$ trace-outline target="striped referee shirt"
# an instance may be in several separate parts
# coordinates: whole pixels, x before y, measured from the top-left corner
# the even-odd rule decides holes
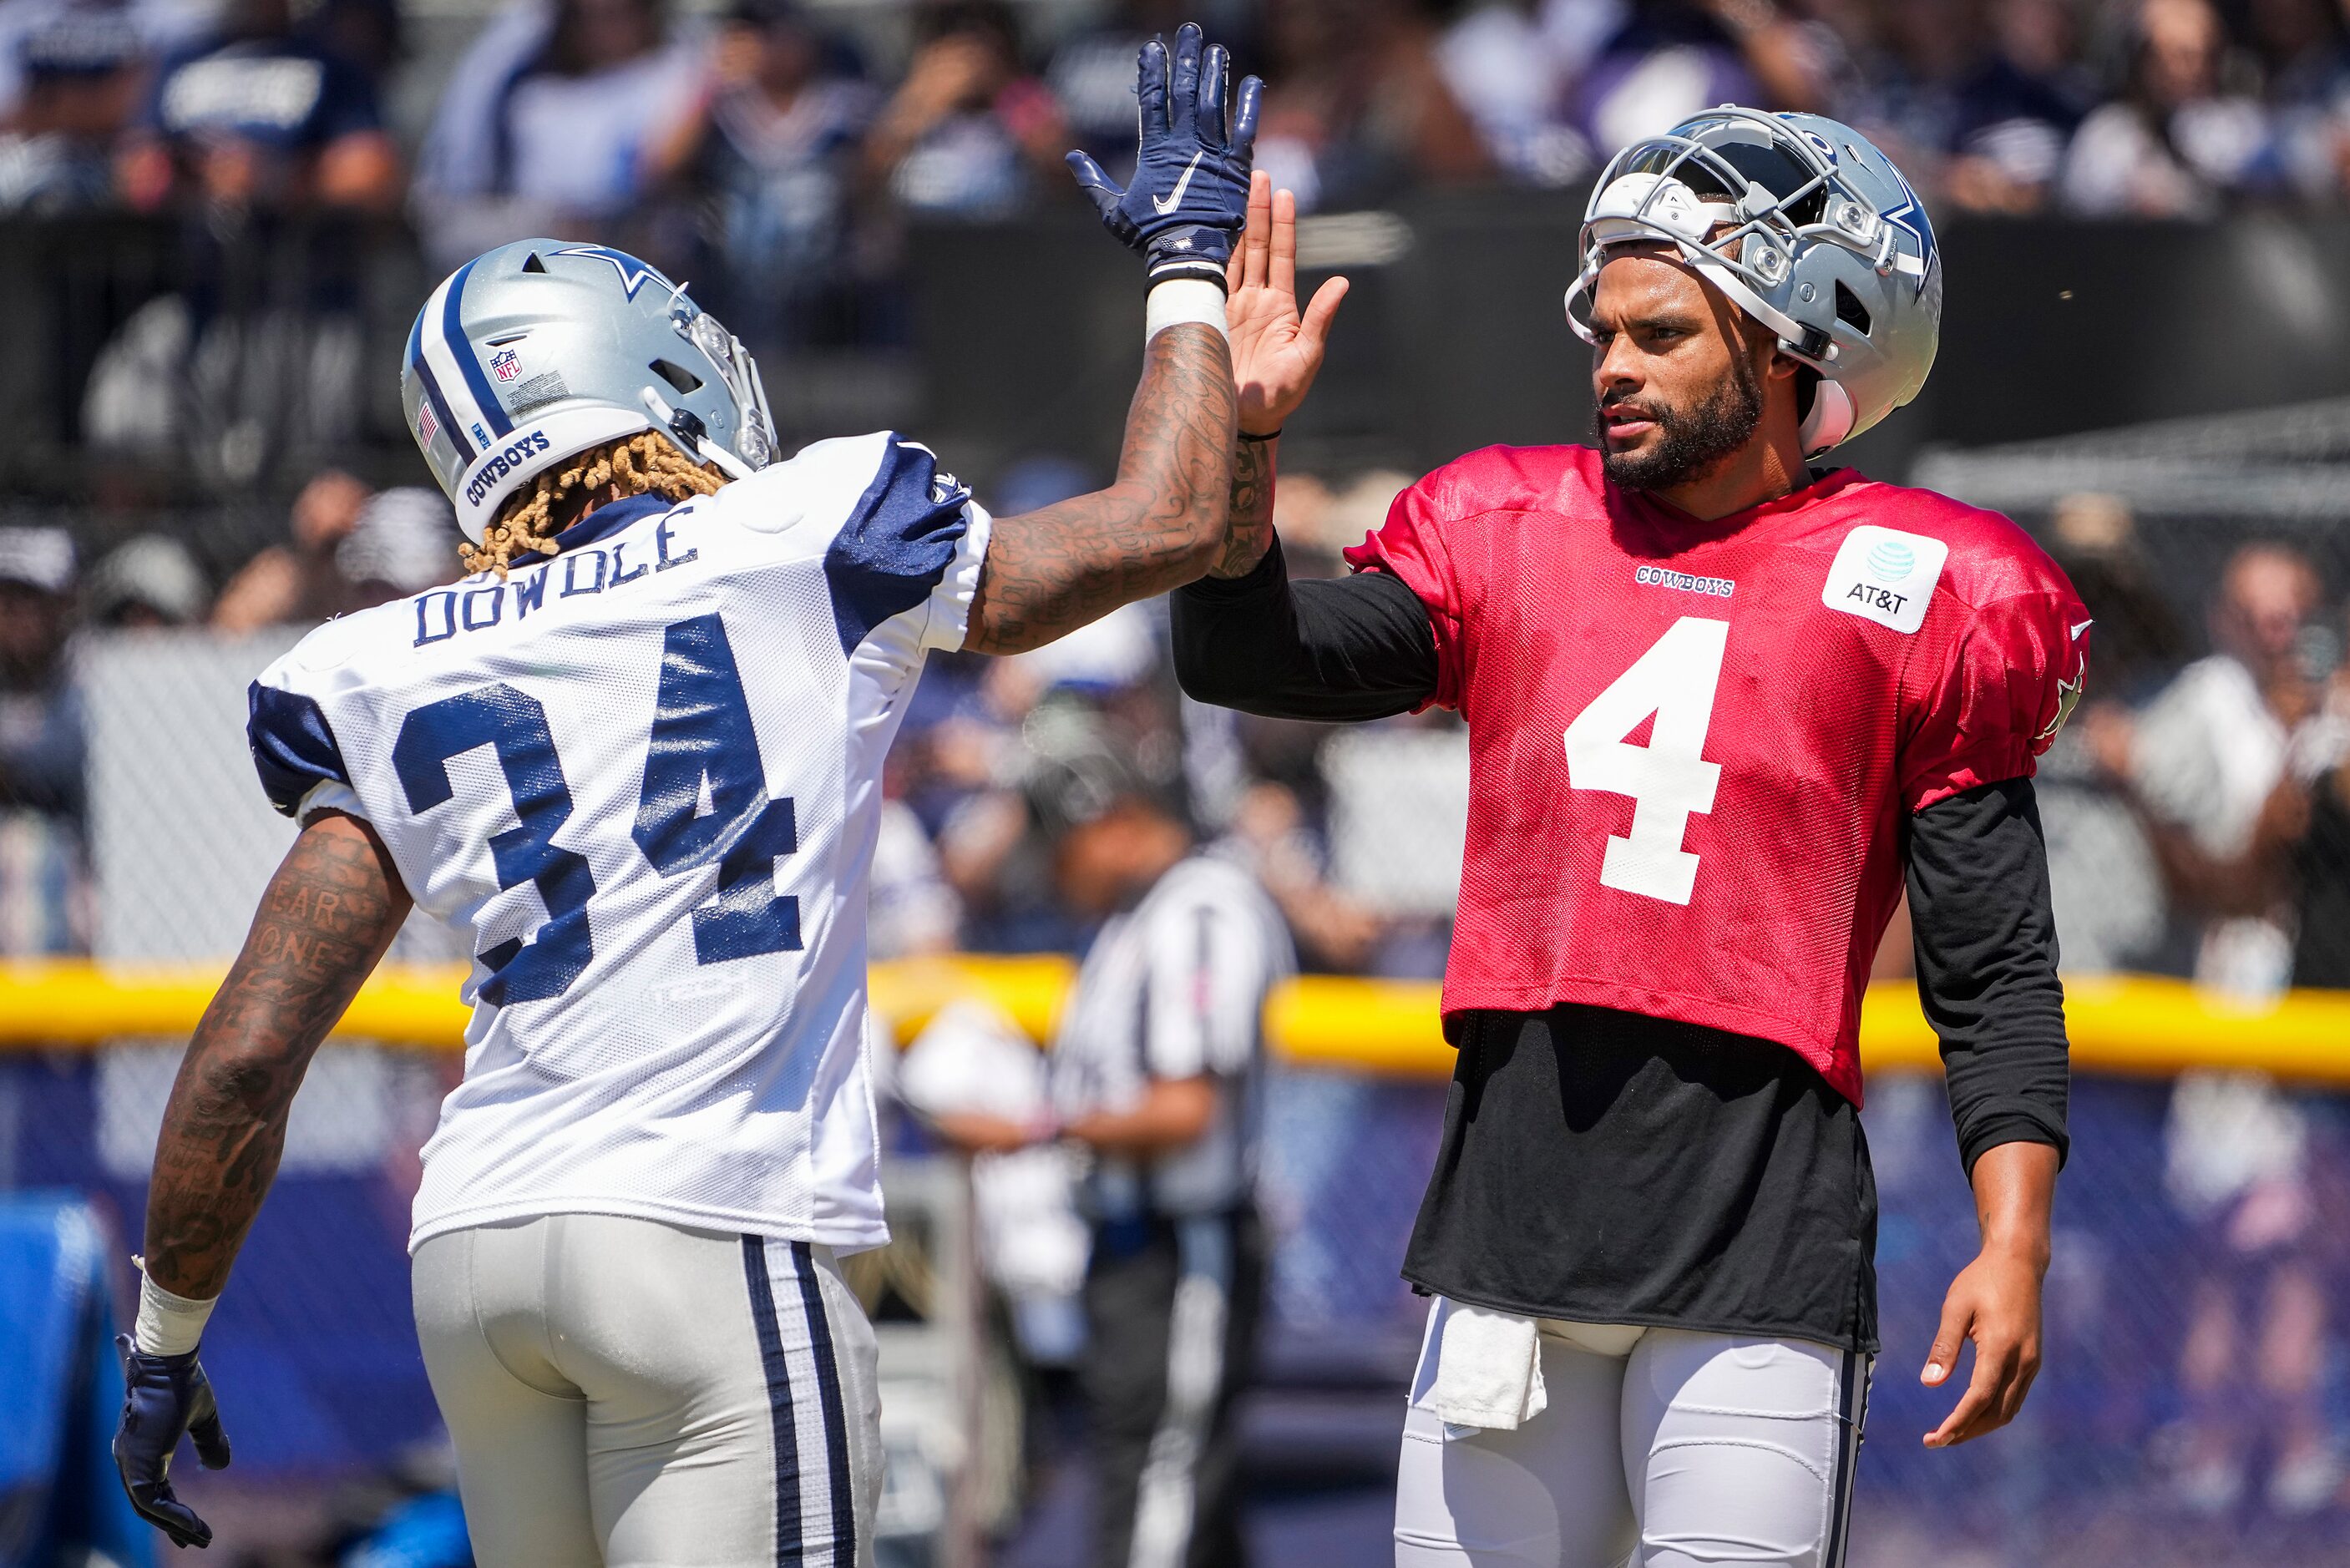
[[[1207,1133],[1189,1147],[1148,1158],[1097,1154],[1084,1189],[1085,1206],[1097,1220],[1211,1214],[1242,1207],[1252,1199],[1261,1105],[1263,1008],[1272,987],[1295,971],[1295,953],[1284,922],[1267,894],[1246,869],[1214,854],[1200,852],[1168,870],[1135,909],[1108,921],[1089,948],[1051,1054],[1055,1108],[1065,1119],[1137,1105],[1153,1081],[1214,1075],[1222,1091]]]

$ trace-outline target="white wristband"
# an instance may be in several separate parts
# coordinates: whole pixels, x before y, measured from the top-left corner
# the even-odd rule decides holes
[[[133,1332],[133,1342],[140,1353],[155,1355],[180,1355],[195,1349],[218,1300],[197,1300],[182,1297],[161,1288],[145,1275],[141,1260],[142,1277],[140,1306]]]
[[[1224,289],[1203,278],[1176,278],[1159,283],[1150,288],[1146,301],[1146,343],[1167,327],[1193,323],[1211,326],[1229,338]]]

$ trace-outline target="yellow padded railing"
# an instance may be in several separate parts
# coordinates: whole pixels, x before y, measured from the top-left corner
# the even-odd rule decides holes
[[[2138,975],[2069,980],[2067,1011],[2074,1063],[2082,1070],[2164,1075],[2196,1067],[2262,1069],[2289,1078],[2350,1085],[2350,992],[2296,992],[2259,1009],[2228,1004],[2178,981]],[[0,963],[0,1051],[86,1047],[120,1037],[184,1035],[193,1028],[221,976],[218,968],[129,968],[67,961]],[[1436,984],[1309,976],[1284,985],[1269,1004],[1268,1025],[1274,1050],[1292,1062],[1386,1075],[1449,1076],[1453,1054],[1440,1034]],[[873,1002],[902,1043],[949,1002],[970,995],[991,998],[1035,1037],[1048,1038],[1074,971],[1058,956],[911,960],[879,964],[872,971]],[[337,1032],[341,1035],[442,1049],[459,1048],[468,1013],[457,998],[461,969],[387,968],[364,986]],[[1875,984],[1863,1005],[1863,1055],[1870,1070],[1934,1069],[1939,1057],[1911,983]]]

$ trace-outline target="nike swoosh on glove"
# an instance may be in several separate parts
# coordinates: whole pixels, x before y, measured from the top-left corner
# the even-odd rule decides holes
[[[1132,185],[1121,190],[1089,155],[1076,150],[1066,161],[1116,238],[1144,254],[1152,284],[1176,277],[1200,277],[1223,286],[1225,265],[1244,223],[1263,83],[1253,75],[1243,81],[1226,116],[1230,55],[1222,46],[1205,46],[1200,26],[1187,23],[1177,31],[1172,55],[1160,38],[1145,43],[1139,57],[1139,155]]]
[[[210,1384],[193,1351],[172,1357],[138,1353],[130,1335],[118,1335],[116,1345],[122,1357],[126,1386],[125,1408],[111,1449],[124,1486],[134,1510],[182,1547],[207,1547],[212,1538],[211,1527],[174,1496],[168,1478],[172,1459],[182,1433],[192,1439],[198,1458],[206,1469],[222,1469],[230,1464],[231,1452]]]

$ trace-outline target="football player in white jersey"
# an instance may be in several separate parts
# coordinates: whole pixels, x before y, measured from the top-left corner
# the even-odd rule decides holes
[[[779,463],[756,368],[683,288],[622,252],[548,239],[501,246],[443,282],[417,319],[402,372],[408,418],[475,545],[462,582],[322,626],[254,684],[249,734],[264,786],[302,828],[186,1055],[165,1116],[149,1201],[142,1296],[115,1454],[134,1504],[181,1545],[207,1543],[210,1531],[171,1490],[168,1464],[183,1432],[209,1467],[229,1452],[196,1345],[277,1165],[289,1105],[311,1054],[416,904],[472,936],[466,1068],[425,1148],[411,1241],[416,1316],[428,1370],[457,1449],[462,1494],[483,1564],[866,1563],[879,1471],[874,1338],[835,1260],[886,1240],[866,1060],[865,884],[881,806],[881,763],[929,649],[1013,653],[1200,576],[1223,547],[1236,404],[1224,326],[1223,268],[1243,221],[1260,85],[1245,80],[1227,109],[1228,57],[1190,27],[1140,53],[1140,171],[1125,192],[1075,153],[1077,179],[1150,270],[1146,359],[1113,485],[1024,516],[992,519],[925,447],[890,433],[819,442]]]

